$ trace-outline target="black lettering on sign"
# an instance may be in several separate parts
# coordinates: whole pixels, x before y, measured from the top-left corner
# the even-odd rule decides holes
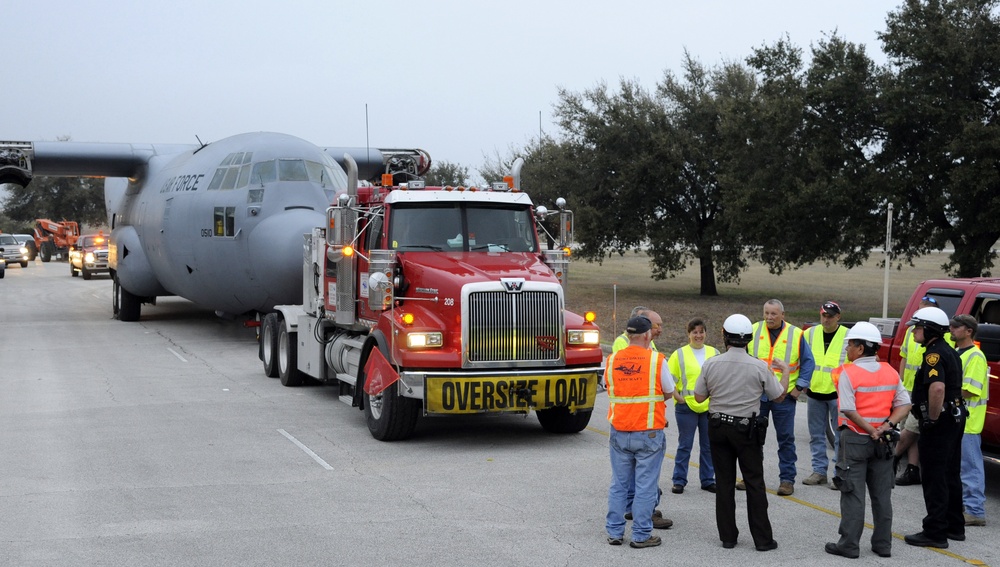
[[[558,379],[555,383],[555,405],[559,406],[563,406],[567,405],[568,387],[565,379]]]
[[[456,401],[455,387],[453,383],[447,382],[442,384],[441,395],[442,396],[441,403],[444,410],[449,411],[454,410]]]
[[[495,409],[494,402],[495,384],[492,382],[485,382],[483,385],[483,396],[484,404],[482,409],[487,410],[491,410]]]
[[[508,407],[508,393],[510,389],[509,382],[499,382],[496,386],[496,395],[497,393],[496,405],[497,409],[504,409]]]
[[[470,383],[465,382],[460,385],[457,392],[458,396],[458,408],[463,411],[467,410],[469,407]]]
[[[477,382],[473,382],[471,386],[470,405],[470,409],[477,410],[483,409],[482,396],[481,388],[483,383]]]

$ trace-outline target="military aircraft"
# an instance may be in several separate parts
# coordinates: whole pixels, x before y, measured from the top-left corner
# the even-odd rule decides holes
[[[124,144],[68,142],[0,142],[0,183],[28,184],[34,175],[103,177],[110,235],[109,257],[114,285],[113,312],[120,321],[138,321],[142,303],[154,304],[157,296],[177,295],[216,312],[219,316],[232,317],[252,312],[269,312],[274,305],[302,303],[303,235],[326,224],[325,211],[346,188],[349,180],[342,164],[348,154],[357,164],[360,179],[374,179],[385,172],[393,175],[394,183],[425,174],[430,166],[430,156],[422,150],[351,148],[323,148],[291,135],[263,132],[240,134],[207,144]]]

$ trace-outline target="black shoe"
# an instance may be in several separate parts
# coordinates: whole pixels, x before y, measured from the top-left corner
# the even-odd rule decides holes
[[[607,540],[609,545],[616,546],[621,546],[623,543],[623,538],[619,537],[614,537],[608,536]]]
[[[965,541],[966,537],[964,533],[954,532],[950,532],[946,534],[948,539],[956,541]]]
[[[731,549],[735,547],[737,543],[736,541],[732,541],[730,542],[724,541],[722,544],[723,548],[727,549]]]
[[[840,549],[836,543],[831,543],[829,542],[825,544],[825,550],[828,554],[840,556],[848,558],[858,558],[860,554],[850,555]]]
[[[884,558],[888,558],[891,557],[891,551],[887,550],[878,550],[873,548],[872,551],[878,555],[879,556]]]
[[[772,550],[777,549],[778,545],[776,541],[772,539],[769,543],[761,545],[756,545],[756,550],[759,551],[764,552]]]
[[[924,547],[933,547],[941,549],[948,549],[948,540],[933,540],[926,536],[924,532],[917,532],[919,533],[904,536],[904,541],[910,545]]]
[[[675,494],[682,494],[684,491],[684,486],[678,484],[674,484],[672,487],[671,492]]]
[[[703,490],[712,493],[716,493],[717,491],[717,487],[715,483],[708,485],[701,488]]]
[[[907,465],[907,469],[897,477],[895,481],[896,485],[901,486],[916,485],[921,483],[919,467],[912,465]]]

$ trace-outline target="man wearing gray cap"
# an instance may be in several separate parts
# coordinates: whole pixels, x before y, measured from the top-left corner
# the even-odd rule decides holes
[[[975,336],[978,329],[978,323],[975,318],[967,314],[960,314],[950,319],[950,331],[955,342],[955,347],[962,363],[963,380],[962,393],[969,413],[961,443],[961,477],[963,488],[964,517],[966,526],[985,526],[985,473],[981,445],[981,433],[984,427],[989,391],[989,370],[987,360],[983,352],[975,343]]]
[[[611,482],[609,489],[606,527],[609,545],[619,545],[623,543],[630,488],[634,486],[632,505],[633,522],[631,548],[642,548],[661,545],[661,537],[651,534],[655,506],[658,495],[658,484],[666,443],[664,430],[667,425],[665,400],[671,396],[674,387],[665,356],[649,349],[652,325],[647,317],[637,316],[629,319],[625,328],[630,340],[627,347],[610,355],[607,362],[607,388],[609,403]]]

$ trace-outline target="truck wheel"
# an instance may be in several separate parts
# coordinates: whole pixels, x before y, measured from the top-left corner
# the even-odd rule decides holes
[[[554,407],[548,409],[536,411],[539,422],[546,431],[553,433],[578,433],[587,427],[593,410],[579,410],[572,414],[567,407]]]
[[[278,337],[280,321],[276,312],[266,313],[261,325],[261,334],[260,338],[261,358],[266,376],[270,378],[275,378],[279,376],[278,361]]]
[[[39,254],[40,259],[45,263],[49,262],[52,257],[54,252],[52,243],[48,241],[43,241],[41,247]]]
[[[138,321],[140,316],[141,308],[141,302],[138,296],[133,295],[121,286],[116,275],[114,280],[113,301],[113,310],[114,314],[120,321],[131,322]]]
[[[303,381],[302,375],[297,368],[297,333],[289,333],[285,325],[279,325],[277,344],[277,359],[280,379],[282,384],[287,387],[293,387],[300,386]]]
[[[83,279],[86,280],[90,280],[92,276],[92,272],[91,272],[85,267],[84,266],[81,270],[81,274]]]
[[[399,382],[397,381],[375,396],[371,396],[364,391],[364,410],[369,431],[374,438],[381,441],[389,441],[406,439],[413,434],[420,414],[421,406],[418,400],[398,396],[398,390]]]
[[[0,269],[0,279],[3,279],[5,274],[5,269],[1,268]]]
[[[72,277],[76,277],[79,275],[78,274],[74,267],[72,263],[70,261],[69,265],[71,278]]]
[[[33,240],[28,240],[25,245],[27,249],[28,253],[28,261],[34,261],[38,254],[37,249],[35,245]]]
[[[22,260],[20,263],[21,267],[23,268],[27,268],[28,266],[28,261],[26,260]]]

